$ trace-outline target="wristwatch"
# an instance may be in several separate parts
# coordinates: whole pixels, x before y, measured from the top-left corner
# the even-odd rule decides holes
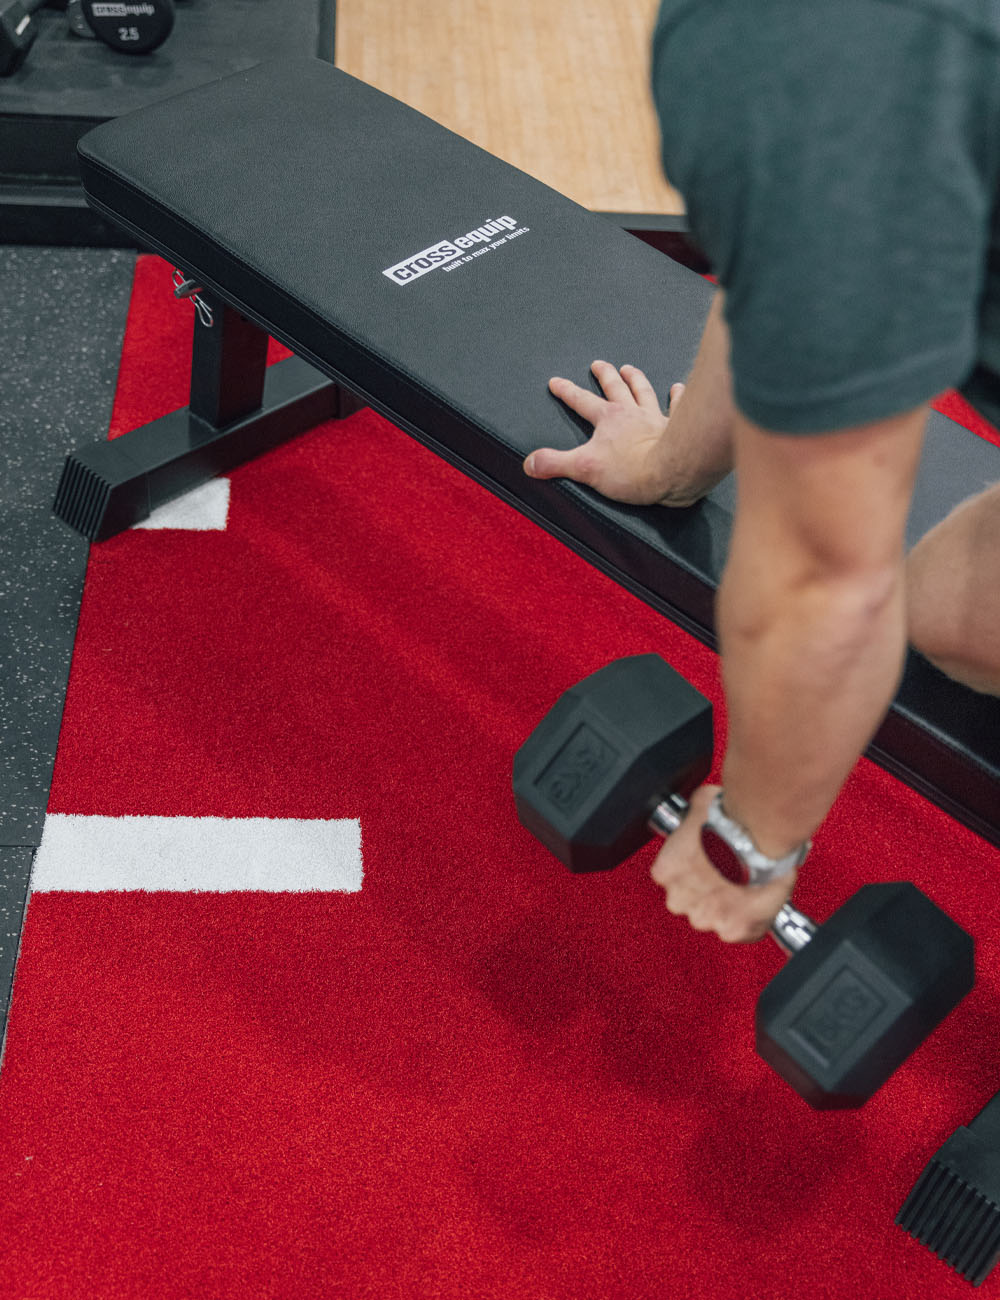
[[[702,831],[702,846],[713,865],[725,878],[736,884],[758,886],[767,884],[788,874],[802,865],[811,847],[812,841],[808,840],[790,853],[779,858],[769,857],[758,849],[748,831],[741,825],[728,816],[723,807],[723,792],[719,791],[712,800]]]

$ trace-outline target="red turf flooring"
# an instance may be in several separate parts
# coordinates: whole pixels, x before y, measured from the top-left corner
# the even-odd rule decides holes
[[[0,1089],[0,1294],[25,1300],[214,1297],[554,1300],[775,1297],[882,1300],[966,1295],[968,1287],[892,1224],[895,1212],[934,1149],[996,1090],[1000,853],[863,760],[821,832],[796,900],[820,919],[867,879],[913,879],[976,936],[977,989],[862,1111],[813,1113],[753,1054],[752,1019],[756,994],[782,961],[772,943],[728,949],[670,917],[646,872],[650,853],[603,877],[572,878],[515,823],[509,791],[511,755],[559,691],[614,656],[659,650],[721,708],[715,656],[370,411],[324,427],[235,473],[226,532],[131,532],[93,549],[49,812],[107,816],[361,818],[365,878],[360,894],[44,893],[30,902]],[[170,304],[168,267],[149,257],[140,261],[112,430],[119,433],[185,403],[190,306]]]

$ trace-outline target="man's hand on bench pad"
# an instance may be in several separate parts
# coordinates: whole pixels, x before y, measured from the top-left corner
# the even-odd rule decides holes
[[[716,482],[697,482],[681,446],[673,456],[664,441],[671,439],[670,424],[685,391],[684,383],[675,383],[670,390],[669,416],[662,411],[657,395],[645,374],[635,366],[625,365],[620,370],[610,363],[596,359],[591,368],[602,389],[604,397],[565,378],[552,377],[548,389],[566,405],[594,426],[590,441],[568,452],[542,447],[525,460],[525,474],[538,479],[565,478],[588,485],[609,499],[636,505],[690,506],[698,501]]]

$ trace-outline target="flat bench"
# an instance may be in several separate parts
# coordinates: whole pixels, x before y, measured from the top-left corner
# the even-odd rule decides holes
[[[90,204],[180,271],[180,293],[198,292],[190,407],[122,437],[85,448],[67,458],[56,501],[57,514],[94,541],[144,519],[153,507],[318,423],[368,405],[465,472],[662,613],[712,646],[714,595],[725,561],[734,507],[733,481],[724,481],[698,506],[682,510],[620,506],[573,482],[529,480],[520,469],[525,455],[542,444],[570,448],[588,437],[589,427],[548,394],[547,380],[556,373],[584,382],[594,357],[641,366],[662,396],[690,370],[714,290],[701,276],[392,98],[319,60],[301,58],[266,63],[97,127],[78,146],[82,180]],[[1000,701],[960,688],[911,651],[901,689],[868,755],[995,844],[1000,844]],[[1000,451],[937,414],[932,417],[908,529],[912,542],[966,496],[1000,477]],[[295,356],[266,369],[267,335],[282,341]]]

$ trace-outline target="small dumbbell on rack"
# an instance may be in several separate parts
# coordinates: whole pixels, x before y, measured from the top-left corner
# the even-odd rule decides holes
[[[44,7],[46,0],[0,0],[0,77],[12,76],[21,68],[38,35],[38,24],[35,18],[37,11]]]
[[[147,54],[158,48],[173,31],[175,16],[175,0],[144,0],[140,3],[113,3],[106,0],[67,0],[64,5],[55,0],[0,0],[0,77],[12,76],[22,67],[39,34],[39,26],[36,15],[43,7],[65,8],[70,32],[78,36],[99,40],[116,51],[129,54]]]
[[[118,52],[137,55],[150,53],[164,43],[173,30],[176,12],[174,0],[144,0],[140,3],[110,3],[105,0],[68,0],[67,13],[70,29],[77,36],[97,39]]]

